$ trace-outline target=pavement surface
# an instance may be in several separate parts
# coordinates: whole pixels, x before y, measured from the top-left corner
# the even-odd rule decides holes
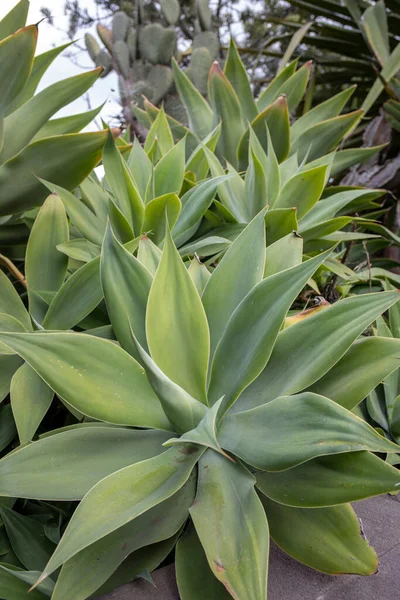
[[[358,515],[362,520],[365,535],[378,554],[380,564],[378,574],[369,577],[353,576],[340,576],[336,577],[322,574],[302,565],[282,552],[278,547],[271,543],[268,595],[269,600],[400,600],[400,496],[391,496],[387,495],[358,502],[353,505]],[[158,570],[152,574],[156,587],[143,580],[122,586],[113,592],[98,598],[97,600],[179,600],[174,574],[174,567],[172,565]]]

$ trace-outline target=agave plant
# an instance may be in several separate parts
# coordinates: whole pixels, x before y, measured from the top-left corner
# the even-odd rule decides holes
[[[99,161],[107,135],[105,131],[85,133],[79,133],[98,113],[101,107],[81,114],[66,117],[51,119],[54,114],[87,91],[102,73],[100,68],[57,82],[35,94],[37,87],[46,71],[55,59],[69,44],[58,47],[35,57],[38,34],[38,25],[25,26],[29,5],[29,0],[21,0],[0,23],[0,184],[2,191],[0,203],[0,249],[10,258],[23,256],[32,216],[26,212],[42,204],[48,194],[36,177],[46,178],[73,190],[92,170]]]
[[[261,211],[234,241],[212,273],[195,259],[187,270],[167,226],[162,255],[155,274],[120,244],[109,225],[106,230],[100,261],[101,282],[111,323],[119,343],[84,333],[51,331],[0,333],[0,342],[21,357],[63,401],[91,421],[55,431],[10,453],[0,461],[0,494],[4,497],[34,499],[46,502],[81,501],[34,590],[43,596],[45,583],[53,600],[81,599],[154,569],[176,544],[177,581],[182,600],[209,598],[266,599],[269,535],[291,556],[325,573],[375,573],[377,566],[377,555],[360,534],[358,522],[349,502],[398,489],[400,482],[398,471],[372,453],[396,453],[400,448],[350,412],[379,382],[398,367],[399,340],[385,337],[360,337],[364,330],[399,299],[396,290],[350,297],[283,326],[292,303],[329,254],[329,250],[304,262],[288,253],[265,252],[265,211]],[[24,580],[30,582],[34,576],[29,568]]]

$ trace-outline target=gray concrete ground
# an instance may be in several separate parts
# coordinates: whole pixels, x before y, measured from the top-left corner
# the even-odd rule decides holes
[[[365,535],[377,552],[380,562],[379,572],[371,577],[351,576],[334,577],[322,574],[302,565],[289,557],[273,544],[271,548],[268,593],[268,600],[398,600],[400,596],[400,497],[386,496],[370,499],[354,504],[358,516],[362,519]],[[123,586],[111,593],[101,597],[97,600],[180,600],[175,583],[173,565],[153,572],[153,578],[157,588],[143,580]]]

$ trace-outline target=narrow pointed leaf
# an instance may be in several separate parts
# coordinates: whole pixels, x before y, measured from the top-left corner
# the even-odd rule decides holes
[[[28,79],[31,72],[37,41],[38,33],[38,29],[36,25],[32,25],[23,28],[3,39],[0,44],[0,116],[3,117],[7,105],[17,96],[24,86]]]
[[[297,209],[297,217],[299,220],[313,208],[320,198],[324,189],[327,170],[325,166],[315,167],[315,168],[303,171],[294,175],[283,187],[274,205],[275,209],[291,208],[293,207]]]
[[[167,221],[172,229],[176,223],[180,214],[182,205],[180,200],[176,193],[165,193],[164,195],[156,197],[147,204],[145,208],[143,227],[143,231],[150,236],[153,242],[158,246],[164,238]]]
[[[154,197],[158,197],[168,193],[178,194],[182,186],[184,177],[185,167],[185,148],[186,140],[184,138],[165,154],[155,167],[154,172]]]
[[[19,295],[10,280],[1,269],[0,272],[0,313],[11,315],[19,321],[28,330],[32,330],[32,324],[28,313]]]
[[[258,113],[258,110],[254,100],[248,76],[233,39],[231,38],[227,57],[224,68],[224,72],[236,93],[243,110],[245,120],[252,121]]]
[[[0,40],[2,40],[25,26],[28,14],[29,8],[29,0],[20,0],[6,15],[0,22]]]

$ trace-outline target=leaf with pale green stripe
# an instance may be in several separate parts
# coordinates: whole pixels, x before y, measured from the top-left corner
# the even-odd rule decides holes
[[[26,252],[25,272],[27,283],[30,313],[37,322],[42,323],[47,310],[47,305],[36,295],[41,292],[57,292],[64,280],[68,264],[68,258],[57,250],[57,245],[69,241],[69,229],[67,217],[62,201],[58,196],[50,195],[42,206],[34,223],[29,239]]]
[[[210,331],[210,339],[211,347],[210,354],[211,360],[214,352],[232,314],[243,299],[263,277],[265,258],[265,226],[264,222],[265,210],[254,218],[236,239],[230,247],[211,275],[202,295],[202,300],[207,317]]]
[[[11,404],[21,446],[27,443],[32,439],[49,408],[53,399],[54,393],[31,367],[25,363],[15,373],[11,381],[10,392]]]
[[[319,457],[293,468],[279,472],[263,472],[257,473],[257,486],[263,494],[278,503],[290,506],[308,508],[316,508],[347,503],[386,493],[397,491],[400,487],[400,476],[399,471],[375,455],[367,451],[360,451]]]
[[[81,500],[93,486],[105,477],[125,467],[158,455],[166,450],[161,445],[170,438],[170,434],[156,430],[139,430],[110,426],[99,423],[90,423],[53,431],[41,439],[19,448],[0,461],[0,491],[2,496],[61,501],[68,500]]]
[[[268,471],[283,471],[317,457],[354,451],[369,450],[375,452],[398,452],[399,446],[381,436],[363,420],[331,400],[313,393],[306,392],[298,395],[279,397],[268,403],[240,413],[228,413],[222,421],[217,439],[222,447],[258,469]],[[290,419],[285,417],[290,414]]]
[[[198,600],[231,600],[232,597],[227,590],[217,578],[213,574],[208,564],[206,556],[193,524],[191,523],[183,535],[179,538],[176,548],[175,560],[176,576],[179,593],[182,600],[193,600],[194,596]]]
[[[299,265],[276,274],[264,279],[251,290],[234,311],[217,346],[212,364],[209,391],[209,402],[213,403],[223,396],[225,408],[231,406],[237,399],[243,390],[262,372],[273,350],[275,342],[287,312],[297,296],[330,252],[328,251]]]
[[[195,493],[195,480],[193,476],[178,492],[127,524],[117,529],[80,552],[65,563],[58,578],[52,600],[68,600],[75,598],[87,597],[98,589],[115,571],[118,567],[127,557],[138,549],[162,541],[176,534],[188,517],[188,510],[194,499]]]
[[[399,294],[395,292],[382,292],[384,293],[365,294],[344,299],[298,323],[280,333],[268,363],[262,373],[244,392],[236,405],[234,410],[243,410],[269,402],[280,395],[297,393],[311,386],[328,372],[342,357],[363,331],[381,314],[399,300]]]
[[[37,332],[29,334],[17,333],[13,334],[0,333],[0,340],[20,355],[44,380],[56,393],[75,409],[93,418],[112,423],[142,427],[152,427],[169,430],[171,426],[165,416],[158,399],[152,390],[141,367],[129,354],[109,340],[83,334],[64,332]]]
[[[262,496],[261,500],[267,515],[272,539],[288,554],[297,560],[315,569],[332,575],[347,574],[372,575],[378,570],[378,559],[374,550],[361,534],[359,521],[352,507],[348,504],[333,507],[316,509],[307,509],[286,507]]]
[[[195,399],[207,404],[206,385],[210,343],[207,320],[200,297],[182,260],[174,244],[169,230],[167,230],[162,257],[149,293],[146,318],[147,341],[151,356],[160,369],[173,381],[179,385]]]
[[[171,497],[187,482],[197,462],[204,451],[188,444],[178,448],[173,448],[153,458],[125,467],[103,479],[93,487],[78,506],[56,550],[45,569],[39,581],[43,580],[68,560],[84,549]],[[112,496],[113,512],[109,513],[109,500]]]
[[[231,596],[239,600],[258,600],[266,598],[267,579],[269,552],[269,541],[268,524],[260,501],[254,489],[255,479],[242,465],[230,461],[212,450],[208,450],[199,461],[198,489],[196,498],[190,510],[197,534],[204,549],[210,568],[219,581],[223,584]]]

